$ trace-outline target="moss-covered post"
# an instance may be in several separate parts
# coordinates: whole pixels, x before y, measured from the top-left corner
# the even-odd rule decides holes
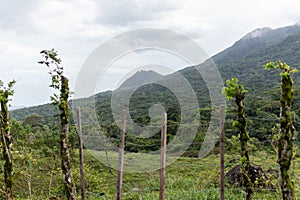
[[[238,84],[238,79],[236,78],[232,78],[231,80],[227,80],[226,83],[226,87],[223,88],[223,92],[229,100],[230,99],[235,98],[235,102],[237,106],[237,120],[233,122],[233,126],[238,128],[239,132],[239,138],[241,146],[241,159],[243,178],[243,186],[245,187],[246,191],[246,198],[247,200],[251,200],[253,191],[252,187],[251,178],[250,180],[251,167],[248,150],[248,142],[250,138],[248,133],[247,130],[247,123],[245,115],[245,110],[244,106],[243,101],[247,92],[242,84]]]
[[[293,80],[291,76],[292,74],[297,72],[297,69],[291,69],[286,63],[278,62],[276,66],[272,61],[263,67],[268,70],[273,69],[280,69],[283,71],[280,73],[281,79],[281,93],[280,102],[281,106],[280,113],[280,126],[278,144],[278,159],[277,161],[279,165],[279,179],[281,190],[283,200],[294,200],[295,198],[294,188],[294,184],[291,178],[289,170],[290,170],[292,159],[294,152],[293,142],[295,135],[295,129],[293,125],[292,115],[291,108],[294,95],[293,86]]]
[[[63,180],[66,187],[67,193],[67,198],[70,199],[77,199],[76,192],[76,188],[74,184],[72,182],[72,173],[70,163],[70,156],[68,148],[69,142],[68,143],[69,129],[69,109],[68,105],[69,89],[69,81],[66,77],[62,76],[61,75],[61,80],[60,99],[59,108],[61,112],[60,116],[61,120],[61,127],[60,142],[61,156],[62,162]]]
[[[3,87],[3,83],[4,82],[0,81],[0,97],[1,111],[0,118],[1,138],[3,151],[4,165],[4,182],[5,186],[4,195],[5,195],[4,199],[7,200],[12,200],[13,198],[12,194],[13,178],[13,167],[12,146],[12,137],[10,133],[9,113],[8,109],[8,105],[9,97],[13,95],[14,93],[13,89],[12,88],[15,83],[14,79],[13,81],[9,82],[7,87]]]
[[[49,67],[54,65],[54,69],[50,71],[52,79],[52,84],[49,86],[55,89],[59,89],[60,93],[59,97],[55,94],[51,98],[51,99],[55,105],[58,105],[60,112],[61,129],[60,130],[60,145],[61,163],[63,179],[63,182],[65,186],[67,198],[69,200],[77,200],[76,188],[72,178],[71,164],[69,150],[68,148],[69,144],[68,140],[69,134],[69,112],[68,99],[70,94],[69,87],[69,81],[66,77],[62,75],[63,73],[63,67],[58,66],[62,60],[57,57],[57,53],[53,49],[49,51],[47,50],[41,51],[41,53],[45,59],[44,61],[40,61],[39,64],[44,64]]]

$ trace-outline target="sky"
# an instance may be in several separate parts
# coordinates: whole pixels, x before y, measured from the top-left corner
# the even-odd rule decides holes
[[[250,1],[236,0],[221,1],[213,0],[186,0],[182,1],[166,0],[97,0],[41,0],[37,1],[31,0],[12,0],[8,1],[1,1],[0,6],[0,79],[6,83],[12,79],[16,79],[15,92],[11,104],[15,106],[29,106],[38,105],[50,102],[49,97],[54,91],[48,87],[50,80],[47,68],[36,63],[41,59],[40,50],[55,48],[62,59],[62,64],[65,68],[65,74],[70,80],[70,86],[73,91],[81,68],[91,53],[104,42],[119,34],[141,28],[155,28],[172,30],[180,33],[190,38],[200,45],[207,54],[211,56],[227,48],[239,39],[256,28],[265,27],[276,28],[295,24],[300,22],[300,1],[296,0],[254,0]],[[176,70],[186,66],[180,59],[170,59],[165,53],[149,52],[145,51],[144,53],[133,53],[115,62],[115,67],[108,70],[102,81],[106,83],[97,89],[103,91],[109,89],[114,89],[121,83],[115,80],[124,80],[133,69],[124,67],[129,63],[140,60],[136,63],[152,63],[151,59],[169,60],[166,65],[176,65]]]

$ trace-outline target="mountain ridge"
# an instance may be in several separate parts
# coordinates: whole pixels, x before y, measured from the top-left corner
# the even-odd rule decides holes
[[[256,110],[261,106],[259,102],[254,99],[261,94],[265,95],[266,91],[272,91],[280,86],[280,78],[277,72],[273,71],[266,71],[262,69],[262,64],[279,59],[295,67],[300,66],[300,25],[291,25],[293,26],[282,27],[278,29],[270,29],[264,30],[264,34],[261,36],[247,38],[251,32],[247,34],[225,50],[213,56],[212,58],[222,75],[223,81],[236,76],[249,92],[247,99],[251,99],[250,106],[252,106],[252,114],[257,116]],[[209,98],[209,93],[201,76],[197,71],[197,68],[204,64],[193,66],[182,69],[175,73],[164,77],[158,76],[163,80],[171,82],[175,81],[178,73],[184,76],[191,84],[197,96],[200,107],[206,107],[210,101]],[[173,98],[171,94],[165,94],[166,90],[155,86],[145,86],[141,89],[136,91],[131,105],[135,106],[139,109],[147,109],[151,103],[150,99],[144,97],[146,89],[151,90],[151,94],[156,91],[158,97]],[[112,91],[108,91],[95,94],[97,114],[102,116],[102,120],[112,122],[112,116],[110,111]],[[51,112],[52,108],[47,105],[43,106],[41,105],[37,107],[27,108],[12,111],[11,116],[19,120],[24,120],[26,116],[31,113],[40,113],[50,120],[52,115],[57,115],[57,112]],[[136,86],[136,83],[128,83],[131,77],[123,82],[130,86]],[[295,74],[295,79],[299,80],[299,74]],[[82,102],[87,101],[85,97]],[[143,111],[142,113],[148,113]]]
[[[157,82],[158,80],[163,78],[164,76],[155,71],[151,70],[140,70],[136,72],[122,83],[118,88],[119,89],[124,89],[137,86],[143,85],[145,84]]]

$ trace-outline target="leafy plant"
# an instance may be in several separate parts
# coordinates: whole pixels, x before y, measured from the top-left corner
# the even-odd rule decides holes
[[[10,81],[7,85],[8,86],[4,86],[3,82],[0,79],[0,102],[1,106],[0,121],[1,137],[3,152],[3,157],[5,162],[4,167],[4,175],[5,189],[4,193],[5,197],[5,200],[9,200],[13,199],[12,193],[13,179],[13,166],[12,145],[12,137],[10,133],[10,128],[11,130],[9,115],[8,107],[9,97],[13,96],[14,92],[13,87],[16,82],[15,80]]]
[[[251,168],[248,150],[248,142],[250,139],[249,135],[246,128],[247,126],[247,121],[246,121],[244,105],[243,101],[247,92],[242,84],[238,84],[238,80],[237,78],[233,78],[230,80],[226,80],[226,85],[223,89],[223,93],[226,95],[227,99],[231,99],[234,98],[238,109],[237,110],[237,120],[234,121],[232,125],[237,128],[238,128],[239,132],[239,137],[241,148],[240,152],[241,154],[241,161],[243,177],[243,184],[246,189],[247,195],[246,194],[246,199],[250,200],[252,197],[253,190],[252,189],[252,185],[250,177],[250,173]]]
[[[295,135],[295,129],[293,123],[292,113],[291,109],[294,96],[294,92],[293,87],[294,83],[291,75],[299,71],[295,68],[291,69],[291,67],[285,63],[278,61],[276,65],[272,62],[266,64],[263,67],[268,70],[275,69],[279,69],[283,72],[280,73],[281,79],[281,92],[280,103],[281,107],[280,112],[280,125],[277,144],[278,148],[277,153],[278,157],[277,161],[279,165],[280,171],[279,170],[281,192],[283,200],[291,200],[295,199],[294,183],[289,172],[291,167],[292,160],[294,153],[294,145],[293,143]]]
[[[72,180],[72,175],[70,158],[69,147],[69,131],[70,127],[68,99],[70,94],[69,87],[69,81],[63,74],[63,68],[64,67],[60,66],[61,60],[58,56],[57,52],[54,49],[50,50],[44,50],[40,52],[45,60],[38,62],[41,64],[45,64],[50,70],[49,74],[51,75],[51,82],[50,87],[60,91],[60,95],[54,94],[51,98],[54,105],[57,105],[61,113],[60,114],[61,127],[60,134],[60,146],[61,164],[63,176],[63,181],[65,186],[67,198],[71,200],[76,200],[77,198],[75,185]]]

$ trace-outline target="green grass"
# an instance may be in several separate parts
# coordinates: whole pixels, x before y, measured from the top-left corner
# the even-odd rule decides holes
[[[168,166],[166,170],[166,199],[169,200],[219,199],[219,155],[211,155],[202,159],[182,157],[177,160]],[[15,178],[14,193],[15,199],[30,199],[28,187],[29,174],[31,178],[30,182],[32,190],[31,199],[49,199],[49,197],[55,197],[64,199],[63,187],[61,180],[60,162],[59,158],[53,159],[53,157],[43,157],[33,154],[34,161],[31,164],[31,172],[25,163],[15,161]],[[96,159],[87,151],[85,151],[85,168],[86,194],[89,200],[108,199],[115,199],[117,171],[109,168]],[[159,170],[140,173],[124,173],[123,188],[123,199],[128,200],[139,200],[158,199],[159,195]],[[254,163],[262,166],[264,170],[273,169],[277,169],[276,156],[262,151],[253,153],[251,159]],[[242,188],[233,187],[226,183],[225,194],[225,199],[236,200],[242,199],[246,196]],[[269,190],[261,189],[254,192],[253,199],[280,199],[280,194]],[[296,190],[298,198],[300,199],[300,190],[299,185],[300,181],[300,159],[297,158],[292,171],[296,184]],[[80,182],[78,168],[78,154],[73,151],[73,169],[74,179],[78,188]],[[231,159],[235,158],[239,159],[239,155],[226,155],[225,160],[226,172],[234,165],[229,163]],[[137,161],[141,161],[143,155],[145,159],[146,154],[130,154],[132,162]],[[117,162],[117,154],[110,153],[110,163]],[[146,158],[150,163],[155,161],[153,156],[149,155]],[[0,187],[3,188],[3,177],[1,176]],[[93,152],[100,154],[104,155],[104,152]],[[140,166],[145,166],[141,162]],[[276,183],[277,179],[272,181]],[[52,174],[52,180],[50,180]]]

